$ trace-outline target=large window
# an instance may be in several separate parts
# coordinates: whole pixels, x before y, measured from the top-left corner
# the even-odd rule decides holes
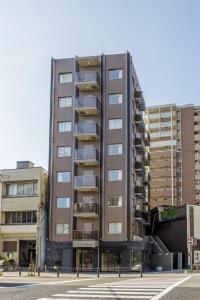
[[[25,211],[21,212],[6,212],[5,215],[5,224],[35,224],[37,221],[37,212],[35,211]]]
[[[67,83],[71,83],[72,81],[72,73],[63,73],[59,74],[59,82],[60,84]]]
[[[121,234],[122,232],[122,223],[108,223],[108,233],[111,234]]]
[[[122,102],[122,94],[110,94],[109,97],[109,104],[121,104]]]
[[[71,107],[72,105],[72,97],[61,97],[59,98],[58,99],[58,104],[59,108]]]
[[[58,146],[57,149],[57,153],[58,157],[70,157],[71,155],[71,147],[63,146]]]
[[[109,170],[108,173],[108,181],[121,181],[122,179],[122,170]]]
[[[122,144],[111,144],[113,145],[108,145],[108,155],[121,155],[122,153]]]
[[[110,130],[115,129],[122,129],[122,119],[110,119],[109,122],[109,128]]]
[[[108,206],[111,207],[121,207],[122,205],[122,196],[110,196],[108,200]]]
[[[58,122],[58,131],[61,132],[70,132],[71,130],[71,122]]]
[[[9,196],[26,196],[37,195],[38,193],[38,182],[29,182],[25,183],[15,183],[7,184],[6,187],[6,195]]]
[[[71,180],[71,172],[57,172],[57,182],[70,182]]]
[[[109,80],[122,79],[123,73],[122,74],[122,69],[112,69],[114,70],[109,70]]]
[[[56,224],[56,234],[69,234],[69,224]]]
[[[70,206],[70,198],[68,197],[57,197],[56,202],[56,207],[59,208],[69,208]]]

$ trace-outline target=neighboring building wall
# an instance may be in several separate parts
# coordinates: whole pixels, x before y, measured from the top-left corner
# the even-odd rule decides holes
[[[36,255],[36,262],[38,266],[42,266],[44,263],[44,256],[46,236],[45,233],[46,203],[47,172],[42,168],[27,165],[20,169],[7,169],[1,170],[1,176],[0,180],[2,189],[0,195],[0,215],[1,219],[0,232],[0,255],[4,257],[9,256],[15,259],[18,265],[22,260],[20,256],[25,254],[30,257]],[[20,249],[20,244],[24,244],[23,249]],[[24,259],[24,264],[28,263],[27,259]]]

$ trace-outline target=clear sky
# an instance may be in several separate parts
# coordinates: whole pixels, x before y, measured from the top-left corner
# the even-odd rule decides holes
[[[0,0],[0,168],[14,168],[17,160],[29,160],[47,168],[48,164],[49,97],[50,87],[50,62],[51,56],[58,58],[99,54],[103,53],[107,54],[130,51],[133,56],[134,62],[147,105],[152,105],[170,103],[185,104],[190,102],[200,106],[200,0],[194,0],[9,0]]]

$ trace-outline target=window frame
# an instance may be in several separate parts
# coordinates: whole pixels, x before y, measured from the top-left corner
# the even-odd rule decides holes
[[[108,180],[109,182],[113,182],[122,181],[123,177],[123,171],[119,169],[115,170],[108,170]],[[111,180],[109,176],[111,176],[112,171],[114,175],[114,172],[119,172],[117,173],[118,175],[117,176],[119,176],[120,173],[121,175],[121,179],[118,179],[120,177],[117,177],[118,178],[114,180]]]
[[[108,234],[122,234],[122,222],[114,222],[116,223],[112,222],[110,223],[108,223]],[[119,225],[121,225],[119,227],[120,231],[118,232],[114,231],[116,232],[110,232],[109,228],[110,229],[109,227],[113,225]],[[117,226],[114,228],[116,229],[117,227]]]
[[[63,97],[58,97],[58,108],[67,108],[72,107],[72,98],[73,100],[72,96],[67,96]],[[69,100],[70,98],[70,105],[65,105],[61,106],[60,104],[60,100],[67,100],[65,102],[66,104],[68,99]]]
[[[65,208],[70,208],[71,206],[71,198],[69,197],[56,197],[56,208],[60,209]],[[59,200],[63,199],[61,200],[66,199],[66,201],[67,199],[66,204],[68,203],[68,205],[66,206],[58,205],[58,200]]]
[[[56,176],[56,182],[59,183],[70,183],[71,181],[71,172],[69,171],[57,171]],[[58,180],[59,176],[59,174],[60,174],[63,173],[64,174],[65,172],[66,175],[69,174],[69,181],[63,181],[65,180],[60,181]]]
[[[112,69],[109,69],[108,76],[108,80],[119,80],[123,79],[123,69],[121,68],[116,68]],[[117,74],[118,71],[119,76],[115,76],[117,75],[114,76],[114,74]]]
[[[112,93],[108,95],[108,99],[109,105],[113,105],[122,104],[123,102],[123,94],[121,93]],[[111,98],[114,96],[120,96],[122,97],[118,97],[116,103],[111,103]],[[119,102],[119,98],[120,100],[122,102]]]
[[[71,72],[63,72],[59,73],[58,79],[59,83],[59,84],[63,84],[72,83],[73,81],[73,73]],[[70,74],[71,75],[70,82],[69,80],[63,81],[65,80],[61,80],[61,79],[63,75],[63,79],[65,75],[67,80],[67,76]]]
[[[72,130],[72,122],[70,121],[58,121],[57,130],[59,133],[64,133],[73,131]],[[63,124],[68,124],[66,123],[70,124],[70,130],[66,130],[66,128],[65,126],[65,130],[61,130],[60,125]]]
[[[108,119],[108,129],[111,130],[119,130],[123,129],[123,119],[121,118],[111,118],[113,119]],[[115,127],[117,126],[113,127],[111,126],[112,122],[116,125],[120,120],[121,122],[121,127]]]
[[[122,155],[123,153],[123,144],[108,144],[108,155],[111,156]],[[112,154],[110,151],[112,149],[109,149],[113,146],[114,148],[114,146],[118,147],[116,146],[121,146],[121,154],[120,152]],[[119,147],[116,149],[120,149],[120,147]]]
[[[71,148],[71,146],[57,146],[57,156],[58,158],[71,157],[72,153]],[[68,155],[59,155],[59,150],[61,150],[61,148],[66,149],[71,149],[69,150],[70,154]]]

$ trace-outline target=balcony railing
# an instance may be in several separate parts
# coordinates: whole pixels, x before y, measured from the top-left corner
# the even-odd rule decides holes
[[[89,71],[85,72],[78,72],[76,75],[76,84],[80,90],[84,90],[82,91],[89,90],[98,90],[100,86],[99,83],[100,82],[98,73],[94,71]]]
[[[97,149],[95,148],[88,148],[86,149],[76,149],[74,153],[74,159],[77,164],[82,165],[98,165],[99,161],[99,153]]]
[[[75,110],[77,111],[81,114],[88,114],[97,115],[99,112],[99,100],[94,96],[85,96],[87,97],[82,97],[76,98],[75,103]]]
[[[140,91],[135,91],[134,95],[134,99],[136,103],[136,107],[141,111],[144,111],[145,109],[145,104],[142,92]]]
[[[99,128],[98,124],[94,123],[77,123],[76,125],[75,123],[74,134],[75,136],[81,140],[91,140],[98,139],[99,137]]]
[[[93,175],[84,175],[82,176],[75,176],[74,179],[74,189],[81,191],[98,191],[99,186],[97,176]]]
[[[149,166],[150,164],[150,156],[148,152],[145,152],[144,158],[144,162],[145,166]]]
[[[150,146],[150,136],[148,132],[145,132],[144,136],[144,140],[145,146]]]
[[[78,216],[83,217],[97,217],[98,215],[98,204],[96,203],[75,203],[74,206],[74,215],[78,217]]]
[[[83,241],[88,240],[93,240],[97,241],[98,239],[98,231],[93,230],[93,231],[76,230],[75,230],[73,232],[73,240],[79,240]]]

